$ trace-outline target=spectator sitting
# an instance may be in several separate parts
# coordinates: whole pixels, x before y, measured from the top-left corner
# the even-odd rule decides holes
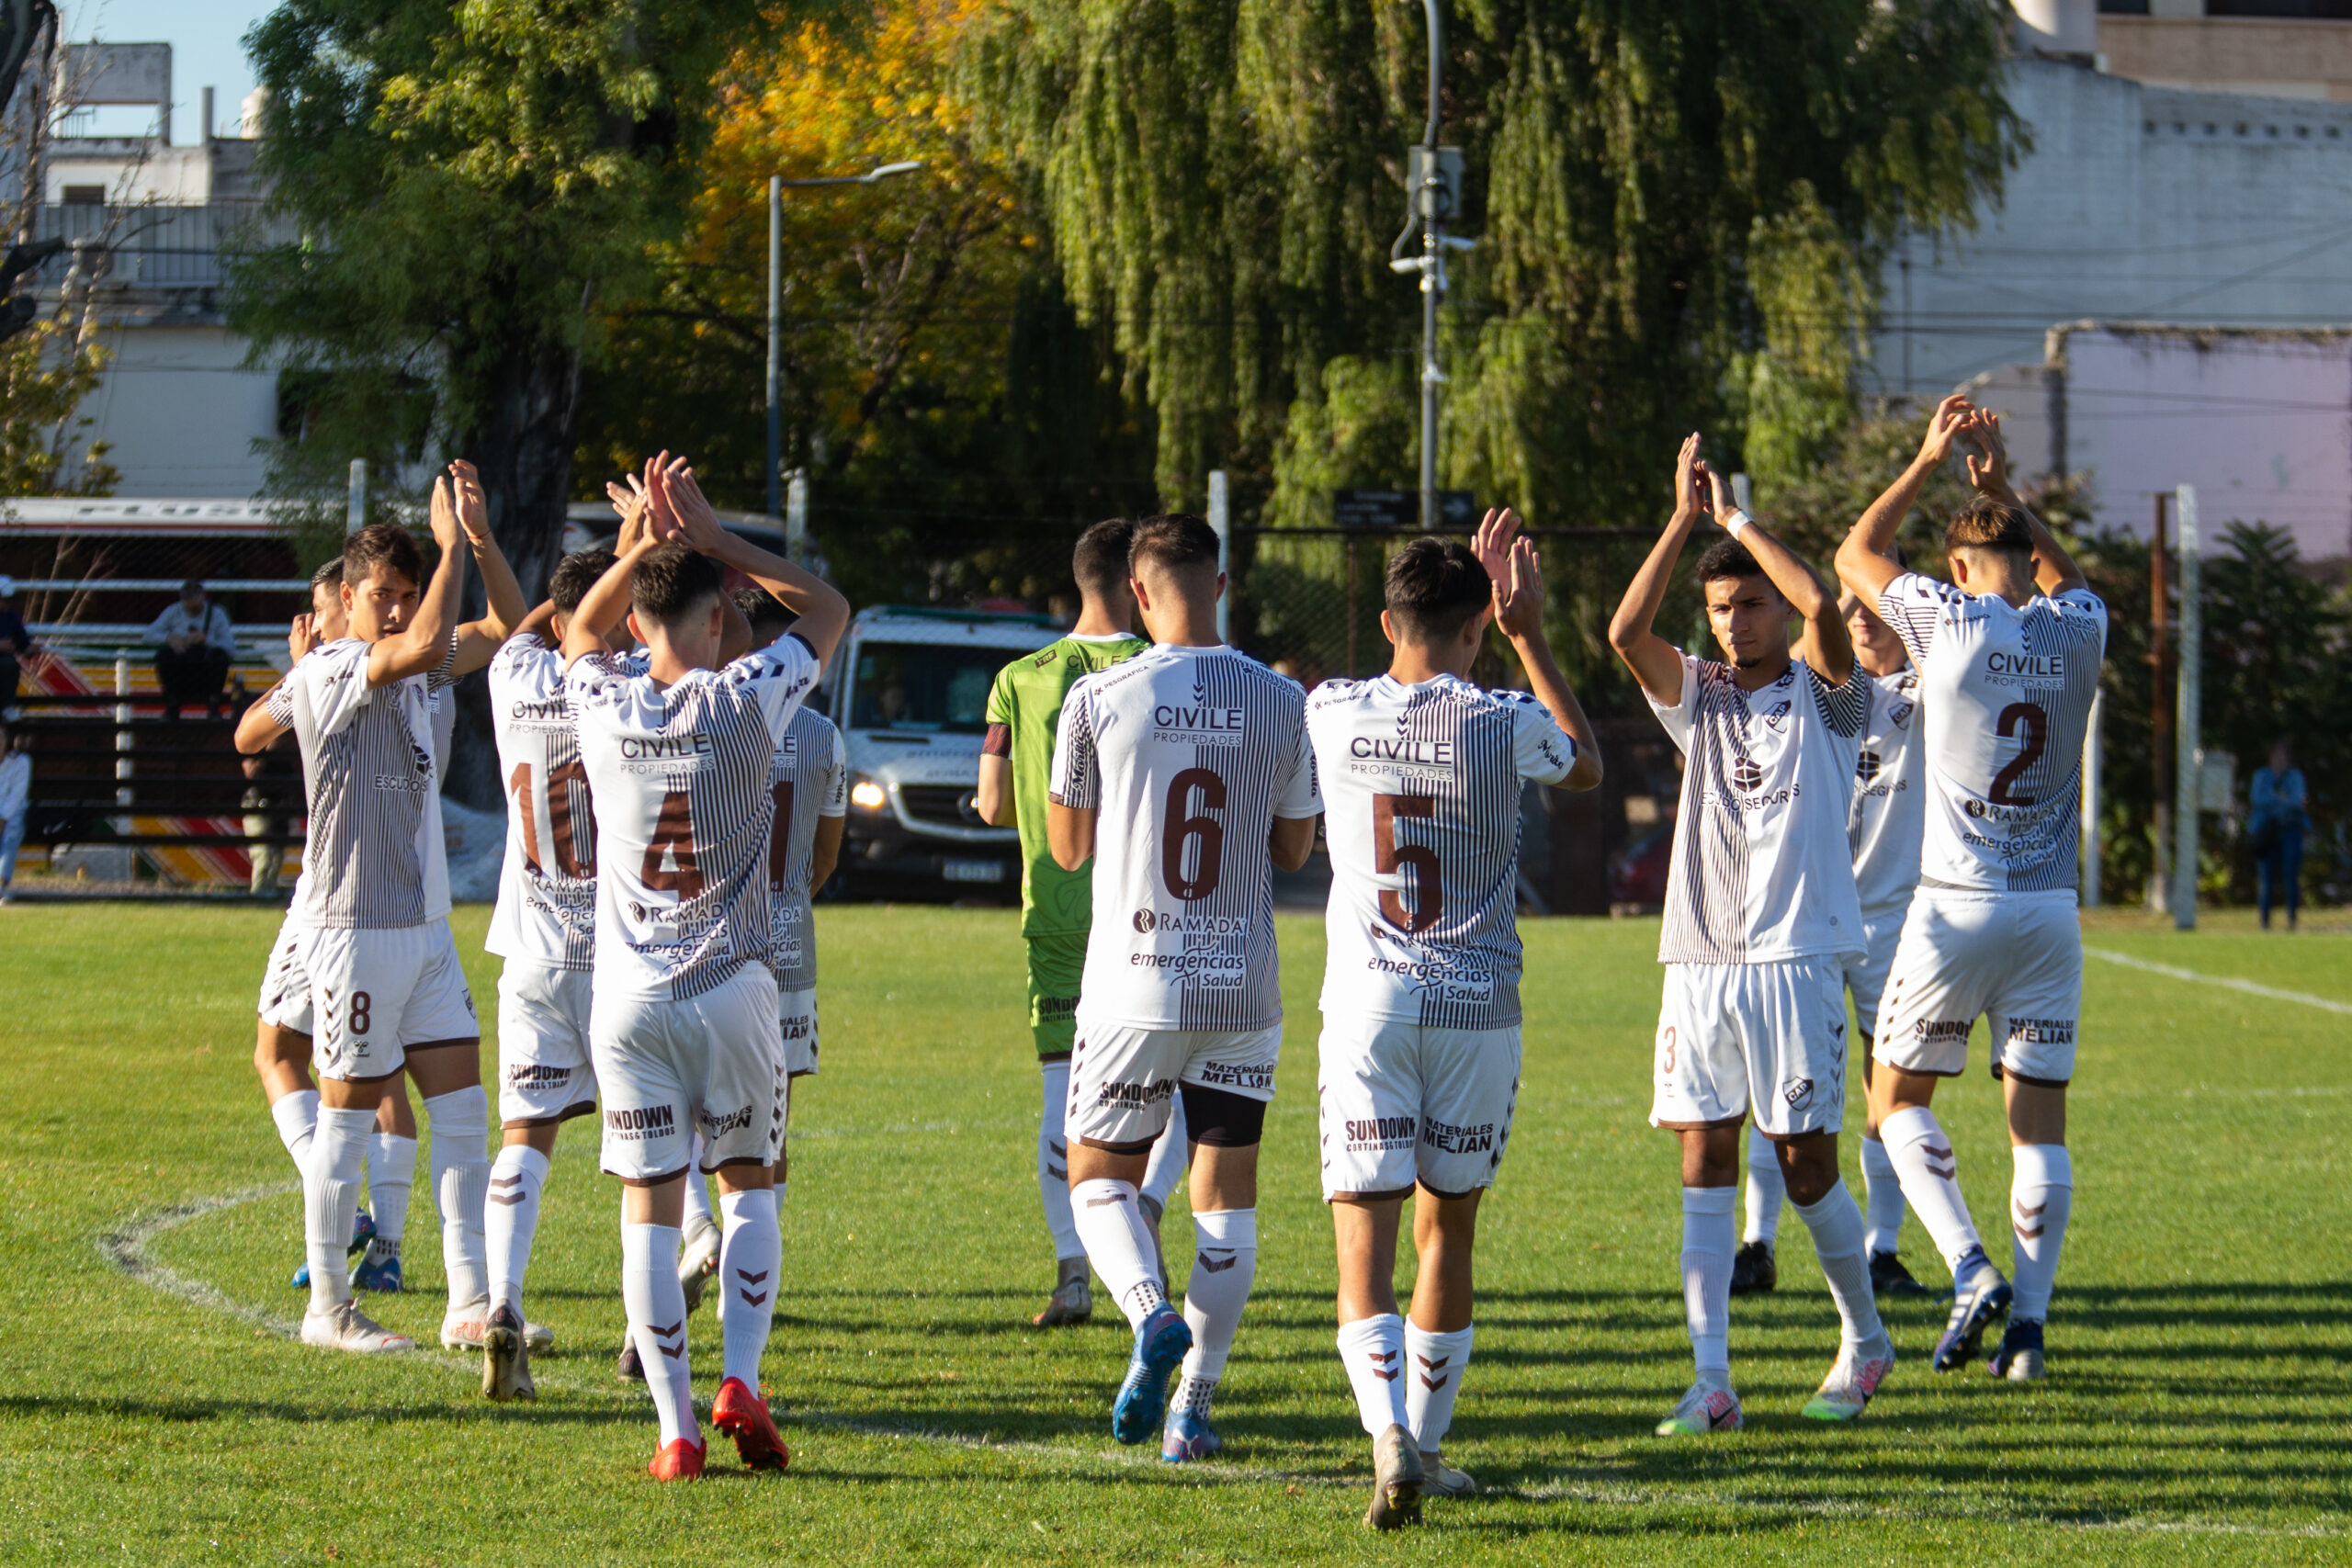
[[[13,747],[13,739],[5,722],[0,722],[0,904],[10,903],[14,873],[28,818],[31,765],[28,754]]]
[[[15,604],[16,584],[14,578],[0,575],[0,718],[14,717],[21,671],[21,661],[31,652],[32,643],[29,632]]]
[[[224,609],[209,603],[202,580],[191,579],[183,583],[178,602],[165,609],[147,630],[145,641],[159,646],[154,664],[163,694],[165,717],[177,720],[183,704],[202,701],[208,716],[219,716],[225,705],[224,687],[236,650],[232,625]]]
[[[247,754],[241,759],[248,787],[242,796],[243,828],[248,839],[251,865],[250,892],[255,896],[277,893],[284,858],[284,846],[276,840],[280,828],[277,792],[266,778],[267,753]]]
[[[2288,930],[2296,929],[2300,906],[2300,879],[2303,840],[2311,825],[2307,810],[2308,791],[2303,774],[2292,765],[2289,741],[2283,736],[2273,742],[2267,765],[2256,771],[2251,784],[2248,841],[2257,859],[2259,919],[2262,927],[2268,930],[2274,900],[2284,902]]]

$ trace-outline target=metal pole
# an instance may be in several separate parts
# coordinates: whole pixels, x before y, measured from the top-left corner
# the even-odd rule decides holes
[[[807,545],[808,481],[805,470],[796,468],[791,473],[786,489],[785,528],[789,559],[796,565],[806,567]]]
[[[1439,0],[1424,0],[1429,39],[1428,107],[1425,144],[1428,149],[1422,196],[1426,208],[1423,217],[1423,361],[1421,376],[1420,525],[1424,532],[1435,530],[1439,524],[1437,455],[1440,389],[1442,383],[1438,356],[1439,309],[1443,289],[1442,218],[1436,192],[1442,189],[1440,147],[1442,43],[1442,19]]]
[[[1216,621],[1218,638],[1221,643],[1230,641],[1230,609],[1234,591],[1230,577],[1230,529],[1228,479],[1225,469],[1210,470],[1207,479],[1207,520],[1218,539],[1218,571],[1226,580],[1226,586],[1216,604]]]
[[[2102,771],[2102,734],[2104,692],[2094,694],[2084,742],[2080,809],[2081,883],[2080,903],[2084,908],[2100,908],[2102,866],[2099,819],[2103,790]]]
[[[2153,866],[2147,892],[2148,906],[2156,912],[2168,910],[2171,896],[2170,865],[2173,775],[2165,761],[2172,740],[2172,703],[2169,689],[2168,629],[2170,615],[2165,531],[2166,495],[2159,492],[2155,497],[2150,571],[2150,662],[2152,669],[2152,772],[2154,778]]]
[[[2201,722],[2199,589],[2201,573],[2197,499],[2194,487],[2184,485],[2177,488],[2179,564],[2179,636],[2177,658],[2177,716],[2173,908],[2176,928],[2183,931],[2195,929],[2201,796],[2199,735]]]
[[[115,749],[118,754],[114,772],[118,782],[116,799],[118,806],[128,807],[133,804],[133,787],[130,782],[134,778],[133,748],[130,662],[129,657],[119,655],[116,660],[114,677],[115,694],[118,699],[115,710]],[[133,828],[129,817],[119,817],[114,820],[118,834],[128,834]]]
[[[1344,644],[1345,675],[1353,679],[1358,673],[1358,594],[1359,556],[1357,536],[1351,532],[1344,541],[1345,595],[1344,602],[1345,631]]]
[[[364,458],[355,458],[350,461],[347,479],[346,535],[355,535],[367,525],[367,505],[368,461]]]
[[[767,350],[765,381],[767,451],[766,501],[769,515],[781,518],[783,514],[780,492],[782,462],[781,274],[782,177],[772,175],[768,184],[769,230],[767,272]]]

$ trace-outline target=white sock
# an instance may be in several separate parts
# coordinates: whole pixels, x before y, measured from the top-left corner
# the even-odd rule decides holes
[[[2073,1181],[2070,1153],[2063,1144],[2013,1146],[2012,1212],[2015,1294],[2011,1310],[2012,1320],[2046,1321],[2059,1257],[2071,1210]]]
[[[1817,1203],[1797,1206],[1797,1213],[1810,1231],[1817,1256],[1840,1315],[1844,1343],[1849,1347],[1873,1343],[1884,1334],[1870,1279],[1862,1218],[1841,1178]]]
[[[485,1213],[487,1269],[492,1310],[505,1304],[523,1315],[523,1287],[540,1210],[540,1198],[550,1164],[548,1156],[526,1144],[502,1146],[492,1168]]]
[[[1377,1438],[1391,1426],[1409,1426],[1406,1384],[1402,1376],[1405,1353],[1405,1322],[1399,1314],[1386,1314],[1339,1325],[1338,1347],[1359,1406],[1360,1420],[1368,1435]]]
[[[1252,1287],[1257,1261],[1257,1235],[1254,1209],[1194,1213],[1197,1254],[1184,1297],[1184,1314],[1194,1341],[1182,1366],[1187,1380],[1205,1382],[1212,1391],[1224,1371],[1237,1330]]]
[[[1884,1145],[1878,1138],[1865,1135],[1861,1143],[1861,1164],[1866,1188],[1866,1250],[1871,1254],[1899,1252],[1899,1235],[1907,1209],[1898,1176]]]
[[[684,1179],[685,1214],[683,1231],[692,1232],[705,1225],[718,1228],[709,1194],[708,1179],[702,1169],[705,1144],[701,1134],[697,1131],[693,1135],[690,1149],[690,1158]]]
[[[1710,1372],[1727,1380],[1729,1291],[1736,1230],[1735,1221],[1736,1190],[1726,1187],[1682,1189],[1683,1235],[1680,1265],[1686,1305],[1686,1321],[1702,1382]]]
[[[1067,1142],[1064,1129],[1065,1103],[1069,1090],[1069,1063],[1066,1060],[1042,1065],[1042,1097],[1037,1150],[1037,1179],[1042,1206],[1057,1260],[1080,1256],[1086,1251],[1073,1219],[1069,1183]]]
[[[622,1293],[630,1328],[660,1423],[662,1446],[679,1438],[700,1442],[699,1427],[692,1406],[687,1349],[687,1312],[676,1271],[683,1234],[677,1228],[624,1223],[622,1229]]]
[[[1956,1159],[1950,1142],[1928,1107],[1904,1107],[1881,1120],[1881,1138],[1911,1209],[1917,1213],[1950,1268],[1957,1274],[1962,1258],[1982,1246],[1956,1179]]]
[[[1189,1165],[1189,1146],[1181,1094],[1174,1099],[1166,1130],[1152,1146],[1139,1192],[1164,1212],[1168,1200]]]
[[[1760,1240],[1776,1246],[1778,1226],[1786,1193],[1785,1180],[1777,1158],[1777,1145],[1752,1125],[1747,1132],[1747,1153],[1746,1227],[1741,1239],[1744,1243]]]
[[[444,1256],[451,1310],[469,1308],[488,1295],[488,1278],[484,1217],[491,1163],[487,1149],[489,1109],[486,1092],[479,1083],[423,1101],[430,1121],[430,1162],[442,1227]]]
[[[347,1255],[357,1203],[368,1136],[374,1124],[374,1109],[320,1107],[313,1143],[304,1171],[305,1237],[311,1273],[311,1310],[327,1311],[350,1298]]]
[[[1442,1441],[1450,1427],[1462,1380],[1470,1358],[1474,1333],[1472,1325],[1443,1333],[1423,1330],[1407,1319],[1403,1331],[1409,1376],[1407,1401],[1409,1428],[1421,1453],[1440,1454]]]
[[[781,1241],[775,1194],[769,1190],[749,1190],[721,1194],[724,1223],[719,1278],[723,1284],[719,1315],[724,1337],[724,1377],[740,1379],[756,1395],[760,1390],[759,1365],[770,1336],[781,1256]]]
[[[269,1111],[282,1142],[300,1176],[309,1151],[312,1145],[320,1104],[320,1095],[316,1090],[304,1089],[288,1092],[271,1103]]]
[[[1137,1188],[1129,1182],[1097,1178],[1073,1185],[1071,1194],[1074,1221],[1091,1263],[1134,1327],[1139,1327],[1154,1308],[1166,1302],[1155,1268],[1150,1235],[1137,1206]]]
[[[378,1130],[369,1137],[368,1168],[371,1213],[376,1225],[376,1240],[388,1252],[396,1256],[404,1235],[405,1221],[411,1199],[418,1140]]]

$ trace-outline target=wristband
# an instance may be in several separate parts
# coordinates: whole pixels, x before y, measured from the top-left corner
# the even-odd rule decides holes
[[[1731,537],[1736,540],[1744,529],[1750,525],[1753,520],[1744,510],[1736,507],[1723,521],[1723,525]]]

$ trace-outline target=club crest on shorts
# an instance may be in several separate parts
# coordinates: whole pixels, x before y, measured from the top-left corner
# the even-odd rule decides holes
[[[1781,1097],[1791,1111],[1801,1111],[1806,1109],[1812,1101],[1815,1088],[1814,1081],[1808,1077],[1798,1077],[1785,1082],[1781,1088]]]

